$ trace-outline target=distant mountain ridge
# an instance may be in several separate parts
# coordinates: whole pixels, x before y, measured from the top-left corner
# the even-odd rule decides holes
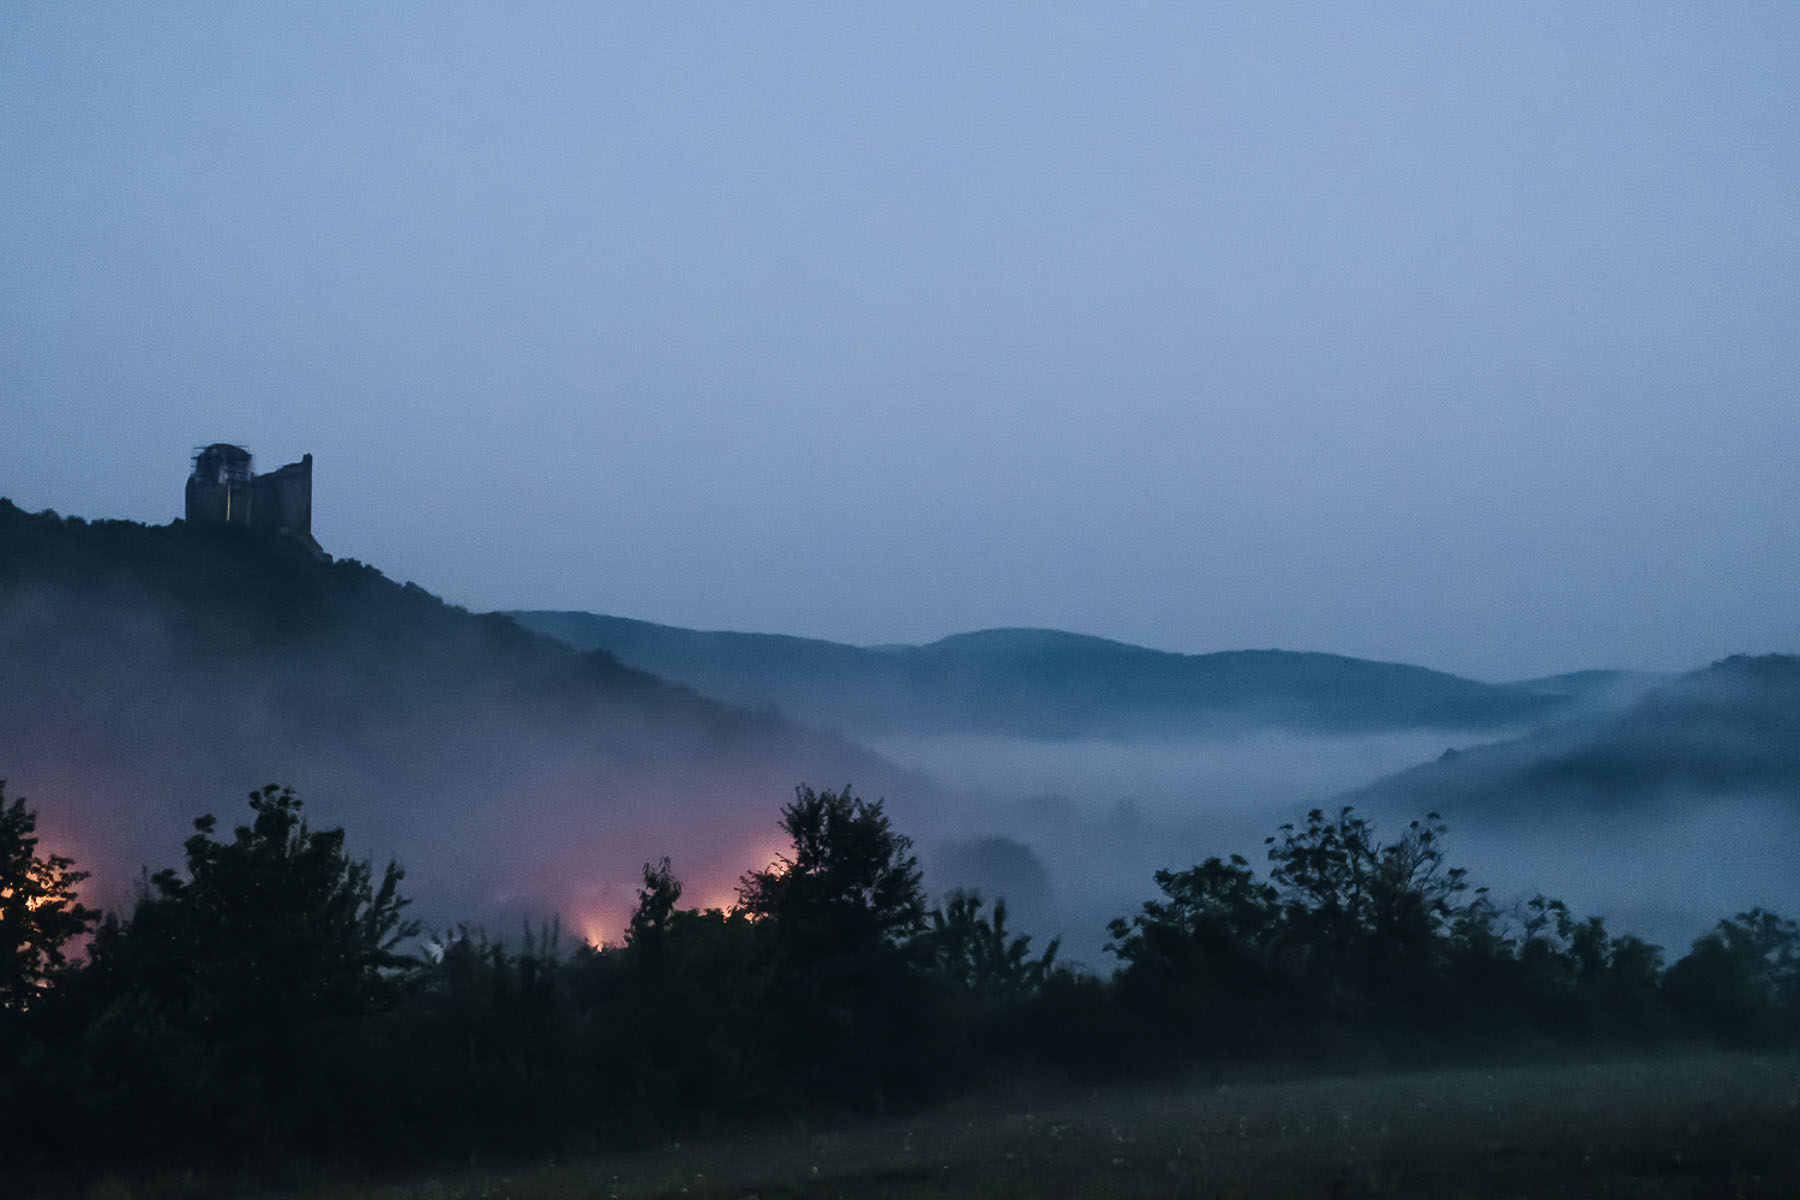
[[[1617,808],[1660,798],[1689,798],[1747,794],[1784,799],[1800,813],[1800,656],[1775,655],[1731,657],[1648,690],[1625,709],[1553,725],[1519,738],[1455,752],[1367,786],[1345,798],[1350,802],[1388,804],[1404,810],[1424,805],[1457,813],[1526,817],[1549,810]]]
[[[772,705],[796,719],[862,737],[898,734],[986,733],[1050,740],[1089,737],[1125,739],[1176,738],[1224,726],[1275,726],[1330,733],[1424,727],[1464,730],[1513,729],[1543,721],[1570,707],[1584,688],[1546,680],[1520,685],[1491,685],[1420,667],[1308,652],[1249,650],[1193,655],[1165,652],[1084,635],[1038,629],[994,629],[956,635],[928,645],[863,647],[781,635],[699,631],[582,612],[519,611],[508,613],[523,626],[581,649],[605,650],[622,662],[737,704]]]

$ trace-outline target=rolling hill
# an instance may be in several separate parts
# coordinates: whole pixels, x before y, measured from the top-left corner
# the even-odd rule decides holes
[[[773,705],[796,719],[863,738],[897,734],[986,733],[1047,740],[1076,738],[1169,739],[1231,727],[1280,727],[1316,732],[1355,732],[1422,727],[1462,730],[1514,729],[1551,718],[1593,689],[1593,682],[1541,680],[1519,685],[1490,685],[1423,668],[1326,654],[1260,650],[1184,655],[1047,629],[996,629],[953,636],[928,645],[865,648],[787,636],[689,630],[585,612],[512,612],[519,624],[579,648],[609,652],[622,662],[742,705]]]
[[[1432,807],[1478,816],[1541,815],[1546,811],[1619,809],[1671,797],[1694,799],[1745,794],[1783,798],[1800,810],[1800,656],[1734,656],[1649,690],[1623,709],[1547,727],[1526,736],[1449,754],[1353,792],[1350,801]]]
[[[296,787],[316,824],[344,824],[358,853],[399,856],[428,924],[474,919],[508,935],[527,917],[565,916],[583,936],[614,936],[633,902],[641,864],[671,854],[693,904],[729,903],[736,878],[780,850],[776,809],[802,781],[886,798],[898,828],[916,836],[937,884],[977,883],[1044,915],[1040,933],[1092,931],[1134,903],[1153,870],[1223,850],[1237,823],[1263,829],[1262,810],[1231,798],[1255,778],[1236,755],[1323,756],[1336,791],[1354,780],[1360,742],[1480,744],[1359,788],[1342,799],[1405,817],[1440,810],[1461,830],[1475,822],[1509,831],[1468,843],[1495,873],[1580,853],[1575,871],[1600,869],[1587,829],[1551,828],[1572,812],[1591,813],[1618,870],[1644,871],[1646,811],[1711,814],[1704,801],[1750,795],[1800,809],[1800,658],[1731,659],[1677,680],[1599,671],[1494,686],[1406,665],[1271,650],[1183,656],[1049,630],[987,630],[920,646],[862,648],[799,638],[691,631],[581,613],[472,614],[356,561],[323,561],[297,546],[237,529],[86,520],[25,512],[0,499],[0,778],[39,809],[46,846],[95,872],[93,901],[126,904],[139,871],[175,864],[194,816],[241,821],[243,793],[272,780]],[[893,763],[846,739],[887,735],[990,734],[997,762],[1077,767],[1097,750],[1105,789],[1090,794],[1064,771],[1046,795],[1021,784],[1023,769],[963,793]],[[1667,927],[1740,901],[1709,889],[1746,845],[1769,850],[1752,884],[1779,901],[1786,841],[1768,835],[1765,804],[1697,853],[1693,824],[1668,836],[1664,896],[1688,892]]]
[[[244,793],[271,780],[295,787],[316,824],[343,824],[360,852],[400,857],[429,918],[517,921],[560,913],[589,932],[611,934],[630,907],[642,863],[672,853],[697,902],[720,902],[742,870],[767,863],[777,845],[777,809],[802,780],[889,798],[897,819],[938,795],[931,784],[840,738],[799,727],[771,712],[739,708],[525,630],[501,615],[474,615],[356,561],[322,561],[292,543],[234,528],[99,521],[27,513],[0,499],[0,779],[39,809],[46,843],[91,870],[102,903],[124,904],[139,870],[177,864],[191,818],[213,811],[227,828],[245,815]]]

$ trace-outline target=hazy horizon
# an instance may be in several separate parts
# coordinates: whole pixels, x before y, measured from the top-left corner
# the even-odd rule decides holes
[[[953,628],[940,635],[912,642],[894,641],[850,642],[790,629],[748,628],[740,624],[686,627],[660,618],[586,609],[544,609],[528,605],[513,605],[492,609],[469,605],[416,580],[404,579],[385,570],[381,573],[401,583],[413,583],[441,599],[474,612],[506,613],[537,611],[587,612],[676,628],[692,628],[699,632],[736,633],[826,642],[868,650],[929,645],[966,634],[1018,630],[1065,633],[1174,654],[1193,655],[1242,651],[1277,651],[1365,658],[1329,648],[1264,645],[1234,645],[1192,650],[1095,633],[1089,630],[1020,625],[999,625]],[[1594,670],[1657,675],[1678,675],[1710,665],[1715,659],[1678,666],[1653,669],[1622,667],[1607,663],[1584,662],[1558,670],[1487,677],[1464,676],[1485,683],[1519,683]],[[24,511],[55,511],[60,516],[86,520],[137,519],[110,514],[55,510],[49,506],[35,510],[21,503]],[[1367,659],[1376,662],[1392,662],[1455,674],[1463,674],[1435,663],[1398,659]],[[1741,654],[1792,653],[1796,651],[1744,649],[1726,652],[1721,658]],[[167,524],[178,516],[164,521],[143,520],[150,525]],[[369,566],[382,570],[381,563],[369,562]],[[0,493],[0,497],[18,503],[15,498]],[[335,555],[349,560],[355,556]]]
[[[1266,646],[1412,663],[1493,681],[1595,667],[1684,671],[1732,654],[1800,650],[1800,473],[1800,237],[1797,232],[1800,9],[1566,3],[1484,10],[916,4],[901,9],[328,3],[135,8],[24,1],[0,10],[0,408],[0,490],[25,508],[162,523],[178,515],[191,447],[223,439],[248,445],[263,470],[315,455],[314,531],[323,546],[474,609],[562,608],[872,645],[1002,626],[1050,627],[1187,653]]]

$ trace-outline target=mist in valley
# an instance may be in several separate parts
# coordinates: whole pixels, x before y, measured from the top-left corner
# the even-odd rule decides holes
[[[1115,961],[1107,923],[1137,915],[1159,871],[1238,853],[1268,878],[1264,840],[1311,809],[1355,802],[1383,841],[1403,837],[1408,820],[1441,811],[1456,865],[1506,912],[1540,891],[1664,947],[1664,965],[1718,919],[1755,906],[1799,908],[1793,715],[1800,708],[1800,659],[1730,660],[1642,693],[1599,704],[1592,690],[1544,724],[1355,728],[1360,700],[1331,696],[1344,718],[1333,731],[1208,719],[1192,737],[1018,737],[923,730],[862,741],[784,717],[775,703],[728,704],[494,615],[470,613],[354,562],[322,562],[277,544],[177,528],[99,527],[0,508],[0,770],[37,813],[41,848],[89,871],[88,901],[130,918],[145,872],[183,866],[182,843],[197,815],[218,816],[217,839],[250,822],[245,793],[272,781],[295,788],[314,828],[345,829],[352,856],[398,860],[422,926],[404,961],[354,956],[368,1009],[338,1012],[314,959],[282,954],[291,911],[260,913],[265,868],[196,868],[186,913],[166,886],[121,932],[94,936],[89,969],[66,975],[70,992],[117,977],[136,989],[74,1026],[32,1070],[0,1081],[20,1095],[50,1095],[29,1140],[44,1161],[75,1158],[57,1139],[105,1122],[76,1114],[129,1112],[115,1123],[157,1154],[207,1161],[235,1127],[303,1131],[307,1113],[347,1114],[345,1140],[371,1131],[373,1159],[420,1148],[456,1160],[540,1138],[694,1140],[694,1130],[828,1112],[831,1122],[1023,1080],[1169,1079],[1169,1072],[1297,1069],[1791,1034],[1790,1009],[1763,1003],[1745,1023],[1697,1003],[1720,955],[1696,953],[1668,969],[1616,942],[1597,993],[1579,939],[1419,938],[1323,919],[1326,901],[1256,918],[1216,952],[1172,929],[1193,910],[1127,929]],[[839,924],[801,908],[751,907],[748,919],[679,915],[651,905],[623,946],[645,869],[667,857],[687,908],[732,908],[740,880],[788,851],[780,810],[801,783],[883,801],[892,829],[912,841],[932,901],[954,888],[1006,900],[1008,922],[971,921],[965,904],[901,947],[914,914],[869,925],[858,895]],[[170,1097],[183,1089],[260,1099],[197,1123]],[[891,861],[886,834],[841,838],[835,854]],[[1331,671],[1416,683],[1416,670],[1332,662]],[[1054,939],[1061,958],[1111,982],[1047,970],[1039,956]],[[1427,975],[1379,966],[1395,940]],[[116,1063],[157,1060],[155,1072],[116,1084]],[[1387,713],[1411,703],[1403,687],[1376,702]],[[1242,1093],[1204,1090],[1240,1116]]]
[[[1542,893],[1679,951],[1720,917],[1758,904],[1791,908],[1782,875],[1745,857],[1745,846],[1782,846],[1788,825],[1780,785],[1800,774],[1771,750],[1795,721],[1779,668],[1708,671],[1692,677],[1596,669],[1508,684],[1485,684],[1413,666],[1282,652],[1181,655],[1043,630],[988,630],[918,647],[860,648],[797,638],[685,630],[587,613],[514,613],[527,627],[746,704],[775,707],[841,731],[896,765],[931,776],[946,793],[911,833],[936,894],[961,885],[1006,898],[1014,925],[1043,938],[1061,935],[1066,955],[1105,972],[1106,924],[1156,895],[1153,873],[1235,853],[1261,868],[1267,838],[1311,809],[1354,804],[1390,838],[1433,811],[1449,820],[1451,859],[1506,907]]]
[[[434,931],[468,922],[506,939],[556,920],[573,941],[616,942],[635,901],[642,866],[668,855],[685,886],[684,905],[730,907],[739,878],[785,851],[778,811],[801,781],[883,799],[896,828],[913,839],[934,898],[957,886],[1007,899],[1012,927],[1042,944],[1060,936],[1063,958],[1106,973],[1106,924],[1156,895],[1153,873],[1239,852],[1262,871],[1265,839],[1312,808],[1353,800],[1391,837],[1427,810],[1409,802],[1346,794],[1495,732],[1400,731],[1322,735],[1262,730],[1162,742],[1046,741],[988,736],[885,738],[865,753],[843,741],[774,723],[756,733],[707,730],[620,704],[588,712],[580,723],[505,690],[474,700],[423,704],[406,687],[379,703],[321,712],[318,665],[278,660],[228,680],[185,661],[155,624],[133,620],[82,641],[104,657],[112,692],[57,688],[54,673],[8,715],[8,794],[28,796],[41,814],[44,842],[91,872],[90,902],[128,912],[141,871],[177,865],[194,816],[213,812],[225,829],[247,818],[244,793],[269,781],[294,786],[314,827],[343,825],[356,854],[402,862],[415,912]],[[1791,794],[1672,795],[1623,809],[1520,812],[1446,803],[1451,860],[1504,904],[1543,892],[1678,953],[1718,918],[1760,904],[1786,913],[1800,909],[1800,824]]]
[[[931,773],[963,795],[945,828],[922,831],[929,883],[973,885],[992,895],[1013,879],[1027,886],[1009,904],[1022,929],[1041,936],[1060,932],[1066,956],[1105,972],[1105,924],[1158,894],[1151,876],[1159,868],[1182,870],[1214,855],[1242,854],[1260,874],[1266,873],[1264,840],[1312,808],[1350,804],[1374,821],[1384,841],[1401,836],[1409,822],[1438,810],[1448,823],[1448,863],[1467,869],[1470,888],[1486,886],[1501,908],[1520,906],[1536,893],[1564,900],[1578,918],[1601,915],[1613,934],[1633,933],[1662,946],[1672,961],[1721,918],[1758,906],[1784,913],[1800,910],[1800,805],[1792,791],[1764,789],[1664,791],[1611,807],[1570,795],[1544,806],[1522,791],[1507,803],[1459,801],[1452,793],[1432,804],[1412,791],[1396,798],[1368,785],[1456,750],[1500,740],[1488,729],[1461,740],[1440,730],[1354,735],[1313,735],[1266,730],[1161,743],[1082,741],[1051,743],[992,737],[888,739],[876,747],[897,763]],[[1006,854],[970,852],[986,836],[1015,845]],[[1026,855],[1041,868],[1041,878],[1012,865]]]
[[[1664,948],[1670,962],[1688,951],[1690,943],[1722,919],[1758,906],[1787,916],[1800,909],[1800,805],[1792,792],[1682,793],[1651,797],[1623,812],[1576,809],[1523,820],[1504,814],[1496,818],[1450,808],[1452,861],[1468,868],[1473,882],[1490,886],[1496,897],[1518,899],[1540,892],[1565,901],[1578,916],[1602,915],[1613,934],[1632,933]],[[1377,808],[1385,828],[1393,828],[1400,815]]]
[[[882,1141],[870,1186],[961,1194],[1233,1191],[1331,1160],[1295,1194],[1534,1193],[1728,1191],[1800,1194],[1800,926],[1800,841],[1800,223],[1800,5],[1484,6],[82,5],[26,0],[0,10],[0,750],[4,803],[115,926],[58,908],[22,835],[0,914],[28,969],[0,971],[0,1192],[23,1196],[355,1186],[443,1164],[425,1191],[533,1192],[529,1165],[631,1146],[629,1164],[545,1192],[854,1194],[841,1151]],[[291,788],[312,831],[344,830],[335,891],[286,868],[296,831],[209,893],[205,852],[230,843],[266,786]],[[1456,911],[1408,869],[1436,862],[1432,839],[1373,856],[1357,821],[1305,823],[1351,805],[1388,847],[1435,813],[1445,860],[1498,908]],[[782,811],[802,787],[833,795],[827,870],[766,871],[791,851]],[[407,908],[343,937],[364,861],[401,866]],[[992,1174],[952,1170],[890,1117],[948,1100],[931,1124]],[[1494,1063],[1584,1055],[1658,1057],[1642,1071],[1502,1074]],[[1131,1099],[1065,1119],[1033,1093],[1124,1080]],[[1722,1056],[1717,1091],[1673,1060],[1706,1045],[1770,1052],[1758,1071]],[[880,804],[922,872],[887,871],[895,843],[840,791]],[[1161,914],[1156,876],[1239,855],[1256,874],[1195,870]],[[759,1161],[739,1186],[706,1158],[723,1143]],[[1314,1071],[1316,1092],[1242,1086],[1245,1078]],[[629,1173],[680,1160],[680,1176],[637,1187]],[[1481,1064],[1440,1087],[1416,1067]]]
[[[978,886],[986,895],[1005,890],[1006,871],[982,872],[965,848],[985,837],[1004,837],[1027,849],[1043,868],[1046,884],[1007,900],[1022,929],[1044,935],[1061,934],[1066,957],[1105,971],[1105,925],[1157,894],[1152,875],[1159,869],[1184,869],[1210,856],[1237,853],[1260,863],[1264,841],[1282,822],[1300,819],[1310,805],[1459,744],[1456,735],[1439,730],[1320,735],[1265,729],[1210,734],[1179,741],[1037,740],[984,736],[881,739],[873,747],[892,761],[930,774],[961,795],[944,828],[924,831],[921,841],[930,884]]]
[[[144,873],[182,865],[182,844],[200,815],[215,814],[223,832],[249,820],[247,793],[270,782],[293,787],[313,828],[343,827],[354,854],[403,865],[413,914],[438,931],[466,921],[504,939],[557,921],[574,940],[617,941],[647,863],[671,855],[694,904],[728,904],[741,873],[767,865],[779,848],[778,811],[799,781],[852,779],[871,793],[890,795],[896,820],[917,826],[939,789],[841,738],[797,727],[775,715],[721,705],[597,655],[581,655],[525,632],[504,618],[473,616],[356,563],[315,564],[245,539],[200,537],[179,527],[80,526],[5,510],[0,530],[0,658],[8,672],[0,697],[0,780],[37,810],[44,850],[72,857],[89,874],[84,900],[129,913]]]
[[[810,729],[769,706],[739,707],[523,630],[503,616],[470,614],[356,563],[301,563],[254,543],[137,526],[87,527],[13,513],[17,536],[55,549],[35,568],[21,551],[0,604],[0,646],[13,684],[0,693],[0,778],[39,809],[46,846],[89,871],[88,902],[128,911],[143,872],[177,865],[194,817],[214,813],[225,830],[246,819],[245,794],[271,781],[295,788],[314,827],[343,826],[356,853],[404,865],[415,914],[436,931],[468,922],[504,939],[555,922],[574,940],[618,941],[647,864],[669,856],[690,907],[731,907],[743,873],[769,865],[785,848],[779,812],[800,783],[882,799],[895,828],[912,839],[934,898],[962,886],[1008,902],[1011,927],[1104,974],[1106,925],[1156,895],[1153,873],[1235,853],[1264,868],[1264,839],[1311,808],[1353,803],[1389,838],[1432,810],[1449,822],[1449,858],[1504,906],[1542,892],[1678,954],[1717,919],[1754,906],[1800,910],[1792,730],[1800,695],[1793,659],[1733,660],[1675,682],[1586,689],[1563,720],[1531,725],[1321,731],[1212,720],[1189,738],[1024,737],[926,732],[869,737]],[[115,559],[141,564],[129,585],[100,584],[82,572]]]

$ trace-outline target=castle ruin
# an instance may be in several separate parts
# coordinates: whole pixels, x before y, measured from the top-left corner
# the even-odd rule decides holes
[[[312,455],[306,453],[300,461],[259,476],[252,471],[252,454],[243,447],[226,443],[216,443],[194,450],[192,471],[186,483],[185,519],[190,523],[237,525],[296,540],[318,557],[326,557],[311,533]]]

